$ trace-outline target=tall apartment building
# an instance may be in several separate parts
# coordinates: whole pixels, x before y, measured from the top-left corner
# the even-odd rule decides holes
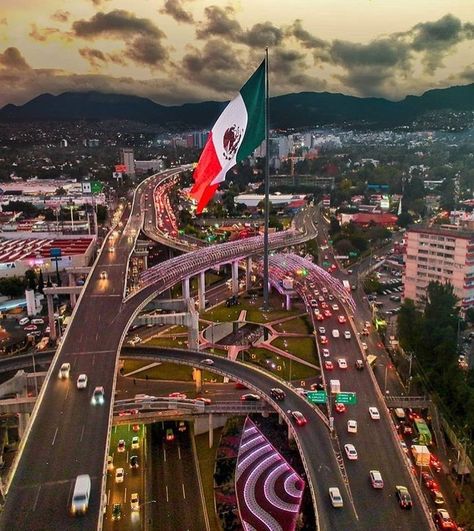
[[[453,285],[455,295],[460,299],[461,306],[465,309],[474,305],[474,231],[470,231],[441,227],[412,227],[406,233],[406,246],[404,284],[404,296],[420,303],[426,294],[426,289],[430,281],[448,282]]]
[[[120,162],[125,165],[127,169],[126,173],[133,178],[135,175],[135,165],[134,152],[133,148],[120,148]]]

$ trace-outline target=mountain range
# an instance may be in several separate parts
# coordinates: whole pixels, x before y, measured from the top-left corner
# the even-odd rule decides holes
[[[410,125],[413,121],[430,112],[437,111],[474,111],[474,84],[429,90],[420,96],[408,96],[403,100],[396,102],[380,98],[364,98],[324,92],[320,93],[312,92],[294,93],[270,98],[270,127],[275,128],[300,127],[322,125],[346,125],[391,126]],[[79,121],[128,120],[167,127],[187,129],[211,127],[227,103],[211,101],[199,103],[189,103],[178,106],[166,106],[158,104],[149,99],[131,95],[111,94],[92,92],[66,92],[59,95],[43,94],[20,106],[9,104],[0,110],[0,122],[7,123],[52,121]]]

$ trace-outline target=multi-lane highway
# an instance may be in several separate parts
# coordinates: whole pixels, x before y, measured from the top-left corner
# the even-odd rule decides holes
[[[54,359],[33,414],[32,419],[12,470],[15,474],[8,486],[8,495],[0,521],[0,528],[7,530],[17,528],[30,530],[57,529],[92,529],[97,527],[100,516],[100,497],[105,469],[108,436],[112,417],[111,407],[119,350],[127,329],[140,309],[152,297],[175,284],[183,275],[192,274],[220,262],[261,252],[263,238],[252,238],[236,243],[221,252],[196,255],[199,251],[189,254],[187,260],[178,257],[154,268],[147,286],[124,304],[123,299],[128,261],[145,217],[142,208],[142,194],[150,193],[160,179],[179,173],[179,168],[150,178],[137,188],[132,207],[125,212],[113,246],[104,245],[86,282],[61,345]],[[80,474],[90,474],[92,482],[89,510],[84,517],[75,519],[70,518],[69,511],[74,480]],[[271,248],[283,247],[315,236],[312,227],[305,227],[307,232],[293,231],[271,235]],[[102,405],[92,406],[91,395],[95,386],[104,386],[106,402]],[[61,363],[71,363],[71,377],[61,381],[57,376]],[[86,373],[89,378],[88,389],[76,390],[75,381],[80,373]]]
[[[323,281],[328,274],[308,263],[306,276],[296,276],[295,288],[308,305],[307,309],[312,318],[314,327],[317,332],[318,350],[326,387],[329,393],[331,379],[339,379],[342,392],[356,392],[357,405],[348,405],[346,412],[336,413],[334,399],[329,402],[330,414],[334,419],[334,424],[356,510],[363,529],[383,529],[404,530],[424,528],[426,518],[411,475],[406,466],[406,460],[393,436],[392,426],[385,405],[375,387],[369,373],[371,369],[364,363],[364,370],[356,370],[355,361],[364,358],[350,322],[350,315],[347,311],[348,306],[336,298],[329,299],[330,292],[324,292],[332,283]],[[270,258],[270,272],[281,279],[294,276],[296,271],[302,269],[305,261],[296,255],[275,255]],[[414,510],[402,512],[395,498],[395,485],[404,485],[408,487],[414,500]],[[369,471],[375,469],[381,472],[385,485],[382,493],[372,488],[369,481]],[[348,460],[344,450],[344,444],[353,444],[357,451],[358,460]],[[349,433],[347,423],[349,419],[356,420],[358,425],[357,433]],[[380,412],[380,420],[372,420],[368,411],[374,405]],[[347,368],[339,368],[339,359],[345,360]],[[344,338],[344,332],[351,334],[349,339]],[[316,320],[316,313],[325,319]]]
[[[128,260],[141,226],[140,194],[156,177],[144,183],[138,191],[130,212],[124,212],[124,229],[117,228],[118,235],[113,252],[109,252],[109,245],[104,245],[86,282],[61,345],[53,362],[37,402],[27,436],[23,439],[15,466],[16,471],[8,490],[7,500],[0,521],[1,529],[26,529],[30,530],[63,529],[94,529],[99,519],[100,496],[111,416],[111,405],[120,341],[129,316],[120,317]],[[69,512],[74,481],[78,474],[90,474],[92,485],[89,512],[81,519],[72,519]],[[90,403],[94,386],[103,386],[105,390],[105,404],[94,406]],[[81,372],[89,376],[88,389],[76,390],[75,381]],[[58,374],[61,363],[71,363],[71,377],[60,381]],[[165,172],[168,176],[180,170]]]

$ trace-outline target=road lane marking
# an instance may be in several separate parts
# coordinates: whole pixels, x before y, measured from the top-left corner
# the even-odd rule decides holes
[[[183,498],[186,499],[186,496],[184,483],[182,483],[182,486]]]
[[[107,496],[107,506],[110,502],[110,497],[111,491],[112,490],[108,489]]]
[[[84,435],[85,425],[83,425],[81,432],[80,442],[81,441],[82,441]]]
[[[37,510],[36,509],[36,508],[38,501],[40,493],[41,488],[41,484],[38,488],[37,494],[35,500],[33,507],[33,511]]]
[[[56,438],[58,431],[58,427],[57,427],[54,434],[52,444],[50,445],[54,446]]]
[[[166,461],[166,450],[167,449],[163,448],[163,459],[165,463]]]
[[[69,392],[70,388],[68,386],[67,390],[65,399],[66,398],[67,400]]]
[[[181,460],[181,456],[180,447],[178,444],[178,459]]]
[[[125,486],[124,493],[124,502],[126,505],[127,499],[127,489]]]
[[[165,485],[166,499],[167,502],[169,502],[168,487],[169,486]]]

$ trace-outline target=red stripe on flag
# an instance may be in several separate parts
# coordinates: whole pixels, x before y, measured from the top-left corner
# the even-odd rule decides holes
[[[190,195],[198,201],[197,213],[200,214],[207,204],[212,198],[219,185],[211,185],[211,183],[219,173],[222,168],[216,153],[211,132],[201,155],[197,166],[194,172],[193,177],[195,182],[191,190]]]

